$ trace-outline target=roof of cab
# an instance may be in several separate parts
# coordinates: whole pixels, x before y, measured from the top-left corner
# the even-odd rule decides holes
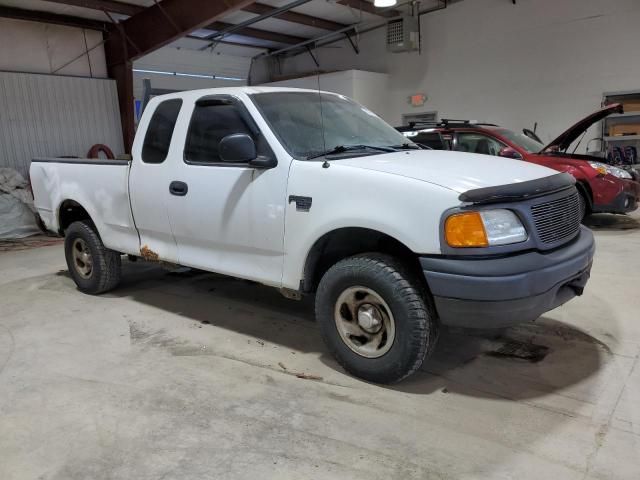
[[[153,97],[152,101],[161,101],[169,99],[174,99],[195,100],[207,95],[228,95],[251,94],[275,92],[305,92],[318,93],[318,90],[284,87],[254,86],[244,86],[240,87],[222,87],[203,89],[184,91],[166,94]],[[337,95],[334,92],[320,91],[322,93]]]

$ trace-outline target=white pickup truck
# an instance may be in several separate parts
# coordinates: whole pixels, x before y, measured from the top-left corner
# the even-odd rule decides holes
[[[248,279],[278,288],[291,299],[315,293],[316,317],[327,346],[346,370],[367,380],[383,383],[399,381],[417,370],[436,342],[439,326],[501,327],[532,320],[581,293],[588,279],[595,248],[592,233],[580,225],[580,210],[573,177],[534,164],[481,155],[420,149],[370,111],[343,96],[324,92],[277,88],[245,87],[184,92],[154,98],[144,113],[132,149],[132,161],[34,158],[30,171],[36,207],[48,229],[65,236],[65,252],[70,273],[81,291],[98,294],[118,285],[122,254],[157,260]]]

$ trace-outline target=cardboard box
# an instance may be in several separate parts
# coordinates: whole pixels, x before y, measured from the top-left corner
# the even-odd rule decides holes
[[[621,124],[611,125],[609,128],[609,135],[612,136],[638,135],[640,135],[640,124],[632,123],[634,124]]]
[[[629,101],[624,101],[622,102],[624,111],[625,113],[636,112],[640,112],[640,100],[627,100]]]

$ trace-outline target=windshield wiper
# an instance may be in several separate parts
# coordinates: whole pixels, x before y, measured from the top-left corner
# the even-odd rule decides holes
[[[309,160],[332,154],[338,154],[351,151],[364,150],[373,150],[383,152],[394,152],[397,150],[392,147],[377,146],[360,144],[361,145],[340,145],[326,151],[306,157],[307,160]]]
[[[396,149],[405,150],[422,149],[420,145],[416,144],[404,143],[403,144],[395,145],[391,145],[388,147]]]

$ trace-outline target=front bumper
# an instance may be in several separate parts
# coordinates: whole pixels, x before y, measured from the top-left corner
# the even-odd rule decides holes
[[[623,180],[624,184],[621,192],[614,198],[613,202],[606,204],[600,204],[594,203],[591,210],[595,213],[628,213],[634,211],[638,208],[638,202],[640,199],[640,183],[633,180]]]
[[[595,249],[593,234],[586,227],[582,227],[579,236],[568,244],[548,253],[530,252],[498,258],[464,258],[420,257],[420,263],[434,299],[441,322],[445,325],[472,328],[500,328],[534,320],[544,313],[565,303],[576,295],[581,295],[589,277]]]

